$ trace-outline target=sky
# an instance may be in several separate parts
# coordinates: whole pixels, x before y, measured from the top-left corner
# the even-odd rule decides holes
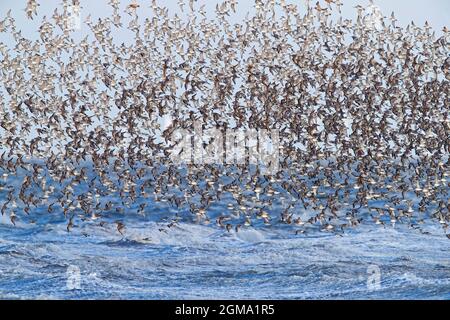
[[[450,27],[450,0],[374,0],[374,4],[379,7],[384,16],[389,16],[394,11],[400,25],[406,26],[409,22],[414,21],[416,25],[423,25],[427,20],[433,29],[439,32],[445,26]],[[19,28],[26,34],[36,31],[36,24],[31,23],[25,17],[24,9],[26,5],[26,0],[0,0],[0,19],[5,16],[7,11],[11,9]],[[82,10],[82,22],[89,13],[94,18],[99,15],[104,15],[110,12],[110,8],[107,4],[109,0],[81,0]],[[369,5],[369,0],[342,0],[344,4],[343,11],[344,18],[352,18],[356,17],[356,9],[353,7],[358,4],[365,6]],[[39,13],[51,16],[54,9],[62,4],[62,0],[37,0],[40,4]],[[234,22],[238,22],[244,18],[247,11],[251,10],[254,0],[239,0],[239,9],[237,13],[233,18]],[[217,0],[197,0],[197,6],[206,4],[206,12],[213,12]],[[158,0],[157,4],[163,4],[170,9],[176,9],[178,0]],[[142,13],[146,10],[150,11],[151,0],[136,0],[141,6]],[[306,0],[286,0],[286,3],[298,4],[300,6],[304,6]],[[132,0],[122,0],[121,3],[124,8]],[[311,4],[315,4],[316,0],[311,0]],[[2,39],[2,34],[0,34],[0,42]]]

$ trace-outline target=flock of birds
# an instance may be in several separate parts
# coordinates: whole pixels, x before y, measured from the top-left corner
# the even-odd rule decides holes
[[[318,230],[339,235],[362,223],[373,223],[385,227],[401,223],[425,234],[424,223],[439,223],[447,236],[450,219],[449,184],[449,146],[450,34],[447,28],[435,32],[427,23],[422,27],[411,23],[406,28],[398,26],[395,16],[377,17],[358,5],[356,20],[343,19],[340,0],[308,3],[305,10],[281,0],[255,0],[254,10],[238,23],[229,22],[238,9],[237,0],[227,0],[215,6],[215,13],[193,1],[180,1],[176,14],[153,1],[129,2],[124,6],[117,0],[108,1],[113,14],[95,21],[89,16],[83,19],[82,28],[90,34],[75,41],[78,31],[70,27],[69,8],[80,5],[78,0],[66,1],[49,16],[42,16],[36,39],[23,37],[10,11],[0,22],[0,210],[14,224],[21,220],[34,223],[33,216],[60,212],[66,217],[68,233],[81,221],[95,221],[102,227],[112,223],[120,234],[126,234],[126,215],[151,216],[156,205],[175,213],[161,217],[161,232],[168,232],[183,220],[202,224],[215,223],[226,232],[236,232],[251,226],[285,226],[297,235]],[[174,164],[169,155],[178,143],[169,139],[177,127],[193,131],[195,121],[201,121],[203,129],[275,130],[279,132],[279,169],[277,173],[265,174],[258,165],[245,164]],[[38,0],[28,0],[25,11],[28,19],[38,20]],[[131,36],[121,44],[113,36],[120,33]],[[172,119],[167,126],[160,121],[167,116]]]

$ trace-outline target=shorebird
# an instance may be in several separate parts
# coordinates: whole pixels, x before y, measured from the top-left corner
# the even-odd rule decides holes
[[[390,17],[391,24],[382,23],[375,28],[365,23],[366,7],[356,6],[358,17],[354,20],[344,19],[340,13],[342,1],[326,0],[326,6],[318,2],[303,12],[286,2],[258,1],[243,23],[231,23],[230,17],[237,7],[235,0],[216,6],[215,16],[206,21],[206,6],[196,9],[194,1],[178,1],[183,17],[154,1],[150,4],[153,16],[139,21],[137,13],[142,4],[127,1],[124,15],[118,0],[109,0],[112,14],[94,21],[89,15],[84,22],[89,35],[81,39],[72,36],[75,30],[67,30],[68,5],[80,5],[76,0],[64,2],[65,9],[39,19],[39,0],[28,0],[25,13],[37,25],[38,37],[28,38],[21,32],[10,10],[0,21],[0,32],[10,35],[11,44],[0,44],[0,176],[1,214],[10,214],[11,223],[42,208],[48,214],[63,213],[68,220],[67,231],[71,230],[75,215],[81,222],[98,220],[103,227],[112,216],[118,232],[123,235],[125,215],[149,216],[154,203],[173,213],[177,219],[206,224],[216,219],[218,227],[229,232],[245,227],[267,225],[290,228],[301,227],[330,231],[359,226],[364,221],[382,225],[423,224],[432,219],[445,230],[450,222],[448,142],[450,127],[447,84],[450,79],[449,37],[448,26],[438,36],[428,22],[422,27],[412,23],[405,27],[399,26],[394,13]],[[117,31],[131,32],[133,37],[125,43],[116,40]],[[165,219],[163,231],[172,230],[175,223]],[[273,172],[264,172],[273,162],[279,164]],[[283,12],[283,20],[272,14],[278,10]]]

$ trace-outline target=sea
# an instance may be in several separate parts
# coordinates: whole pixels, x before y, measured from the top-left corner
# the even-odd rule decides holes
[[[214,223],[203,225],[186,219],[167,229],[167,224],[174,209],[157,203],[149,203],[147,216],[122,213],[120,218],[126,226],[121,236],[114,222],[117,216],[102,224],[95,220],[76,220],[70,233],[66,231],[67,219],[57,209],[51,213],[37,210],[26,219],[19,217],[14,227],[6,213],[0,220],[0,299],[450,299],[450,241],[437,221],[426,222],[421,232],[402,223],[382,226],[368,221],[341,234],[319,231],[297,234],[290,228],[277,224],[242,227],[238,232],[225,230]],[[220,212],[220,206],[213,209]]]

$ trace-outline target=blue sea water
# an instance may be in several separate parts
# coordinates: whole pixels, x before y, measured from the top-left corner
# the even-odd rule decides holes
[[[403,224],[383,227],[370,223],[364,223],[340,236],[325,232],[296,235],[290,230],[275,225],[243,228],[237,233],[219,228],[214,223],[203,225],[184,221],[166,231],[159,231],[167,223],[148,217],[124,216],[125,229],[124,236],[120,235],[112,222],[100,227],[97,221],[80,222],[68,233],[61,213],[55,212],[38,217],[34,223],[19,221],[14,227],[6,216],[1,217],[0,230],[0,298],[7,299],[264,299],[450,299],[450,243],[436,221],[423,228],[431,234],[423,234]]]

